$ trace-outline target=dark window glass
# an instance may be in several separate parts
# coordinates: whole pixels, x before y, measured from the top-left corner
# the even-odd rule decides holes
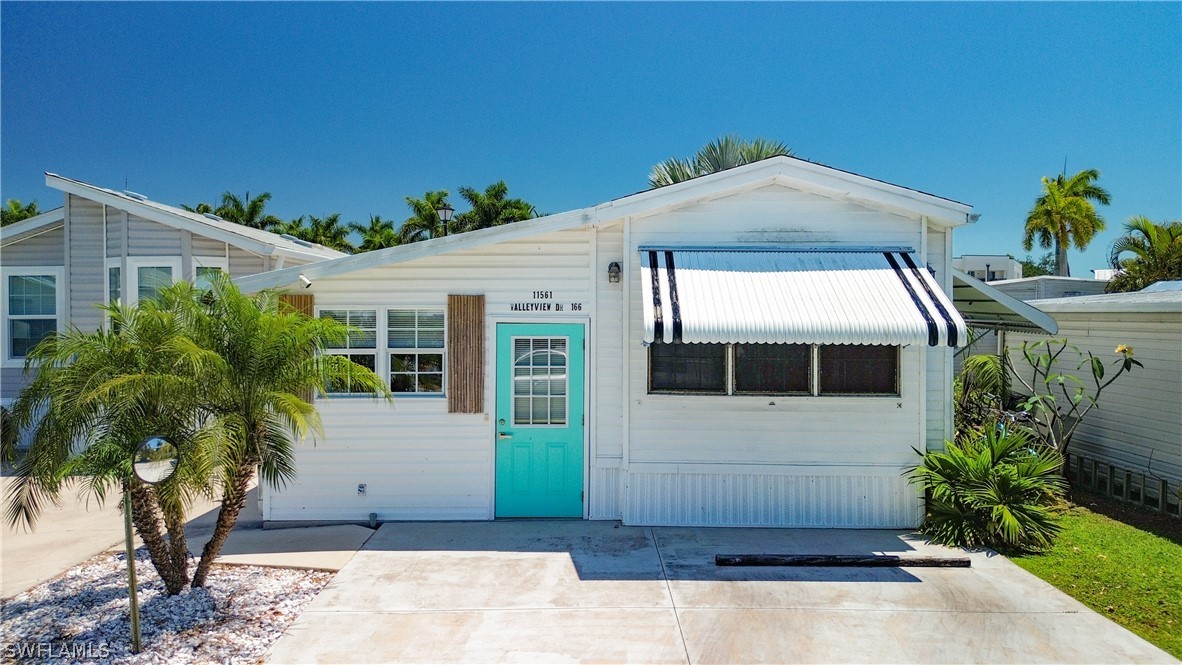
[[[899,352],[897,346],[845,345],[827,345],[819,347],[820,394],[874,394],[897,395]]]
[[[337,382],[331,383],[328,387],[330,393],[367,393],[367,391],[360,386],[354,386],[347,375]],[[354,363],[372,371],[375,369],[375,362],[376,358],[374,354],[342,354]]]
[[[806,344],[736,344],[735,349],[735,393],[779,394],[811,392],[810,379],[810,366],[811,346]]]
[[[722,344],[670,344],[656,343],[649,346],[650,364],[650,392],[673,392],[726,393],[726,347]]]

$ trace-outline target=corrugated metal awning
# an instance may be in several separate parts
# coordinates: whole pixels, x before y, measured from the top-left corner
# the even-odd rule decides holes
[[[713,250],[640,248],[644,341],[674,343],[777,343],[963,346],[967,338],[965,321],[926,269],[908,252],[886,250],[858,251]]]
[[[1057,324],[1053,318],[1044,312],[993,287],[961,271],[953,269],[953,300],[955,305],[970,326],[976,328],[997,329],[1030,332],[1045,332],[1052,335],[1056,334],[1058,329]]]

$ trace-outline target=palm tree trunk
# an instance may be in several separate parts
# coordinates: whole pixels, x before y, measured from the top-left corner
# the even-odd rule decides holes
[[[175,569],[181,572],[183,586],[189,583],[188,571],[189,554],[185,530],[185,522],[183,513],[175,513],[165,512],[164,517],[165,527],[169,537],[168,547],[170,560]]]
[[[1070,277],[1070,269],[1068,263],[1067,250],[1070,243],[1056,240],[1056,276]]]
[[[137,533],[143,541],[149,553],[152,562],[165,586],[168,595],[177,595],[187,584],[187,565],[176,566],[163,537],[161,530],[161,522],[156,510],[156,503],[151,488],[140,483],[133,483],[130,490],[132,519]]]
[[[253,476],[256,464],[256,460],[249,456],[238,465],[224,492],[212,537],[206,544],[193,576],[191,587],[196,588],[204,586],[209,570],[229,535],[245,502],[249,483]]]

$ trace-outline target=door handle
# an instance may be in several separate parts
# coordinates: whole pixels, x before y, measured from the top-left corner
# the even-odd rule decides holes
[[[512,438],[512,434],[507,433],[503,432],[498,432],[498,439],[499,439],[503,440]]]

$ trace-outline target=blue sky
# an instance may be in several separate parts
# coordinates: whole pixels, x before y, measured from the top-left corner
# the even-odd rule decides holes
[[[0,10],[0,196],[59,206],[60,194],[43,186],[45,170],[116,189],[127,188],[169,204],[216,200],[222,191],[273,193],[270,211],[283,217],[340,212],[346,220],[366,221],[371,213],[399,221],[409,214],[402,197],[467,185],[481,188],[498,179],[546,213],[595,204],[646,188],[650,165],[670,156],[685,156],[724,132],[783,140],[804,158],[973,204],[982,221],[956,232],[955,253],[1011,253],[1022,257],[1020,228],[1045,176],[1097,167],[1114,203],[1101,210],[1110,227],[1084,254],[1070,255],[1075,276],[1105,265],[1108,247],[1130,214],[1177,220],[1182,212],[1182,3],[735,4],[449,4],[171,3],[45,4],[3,2]]]

